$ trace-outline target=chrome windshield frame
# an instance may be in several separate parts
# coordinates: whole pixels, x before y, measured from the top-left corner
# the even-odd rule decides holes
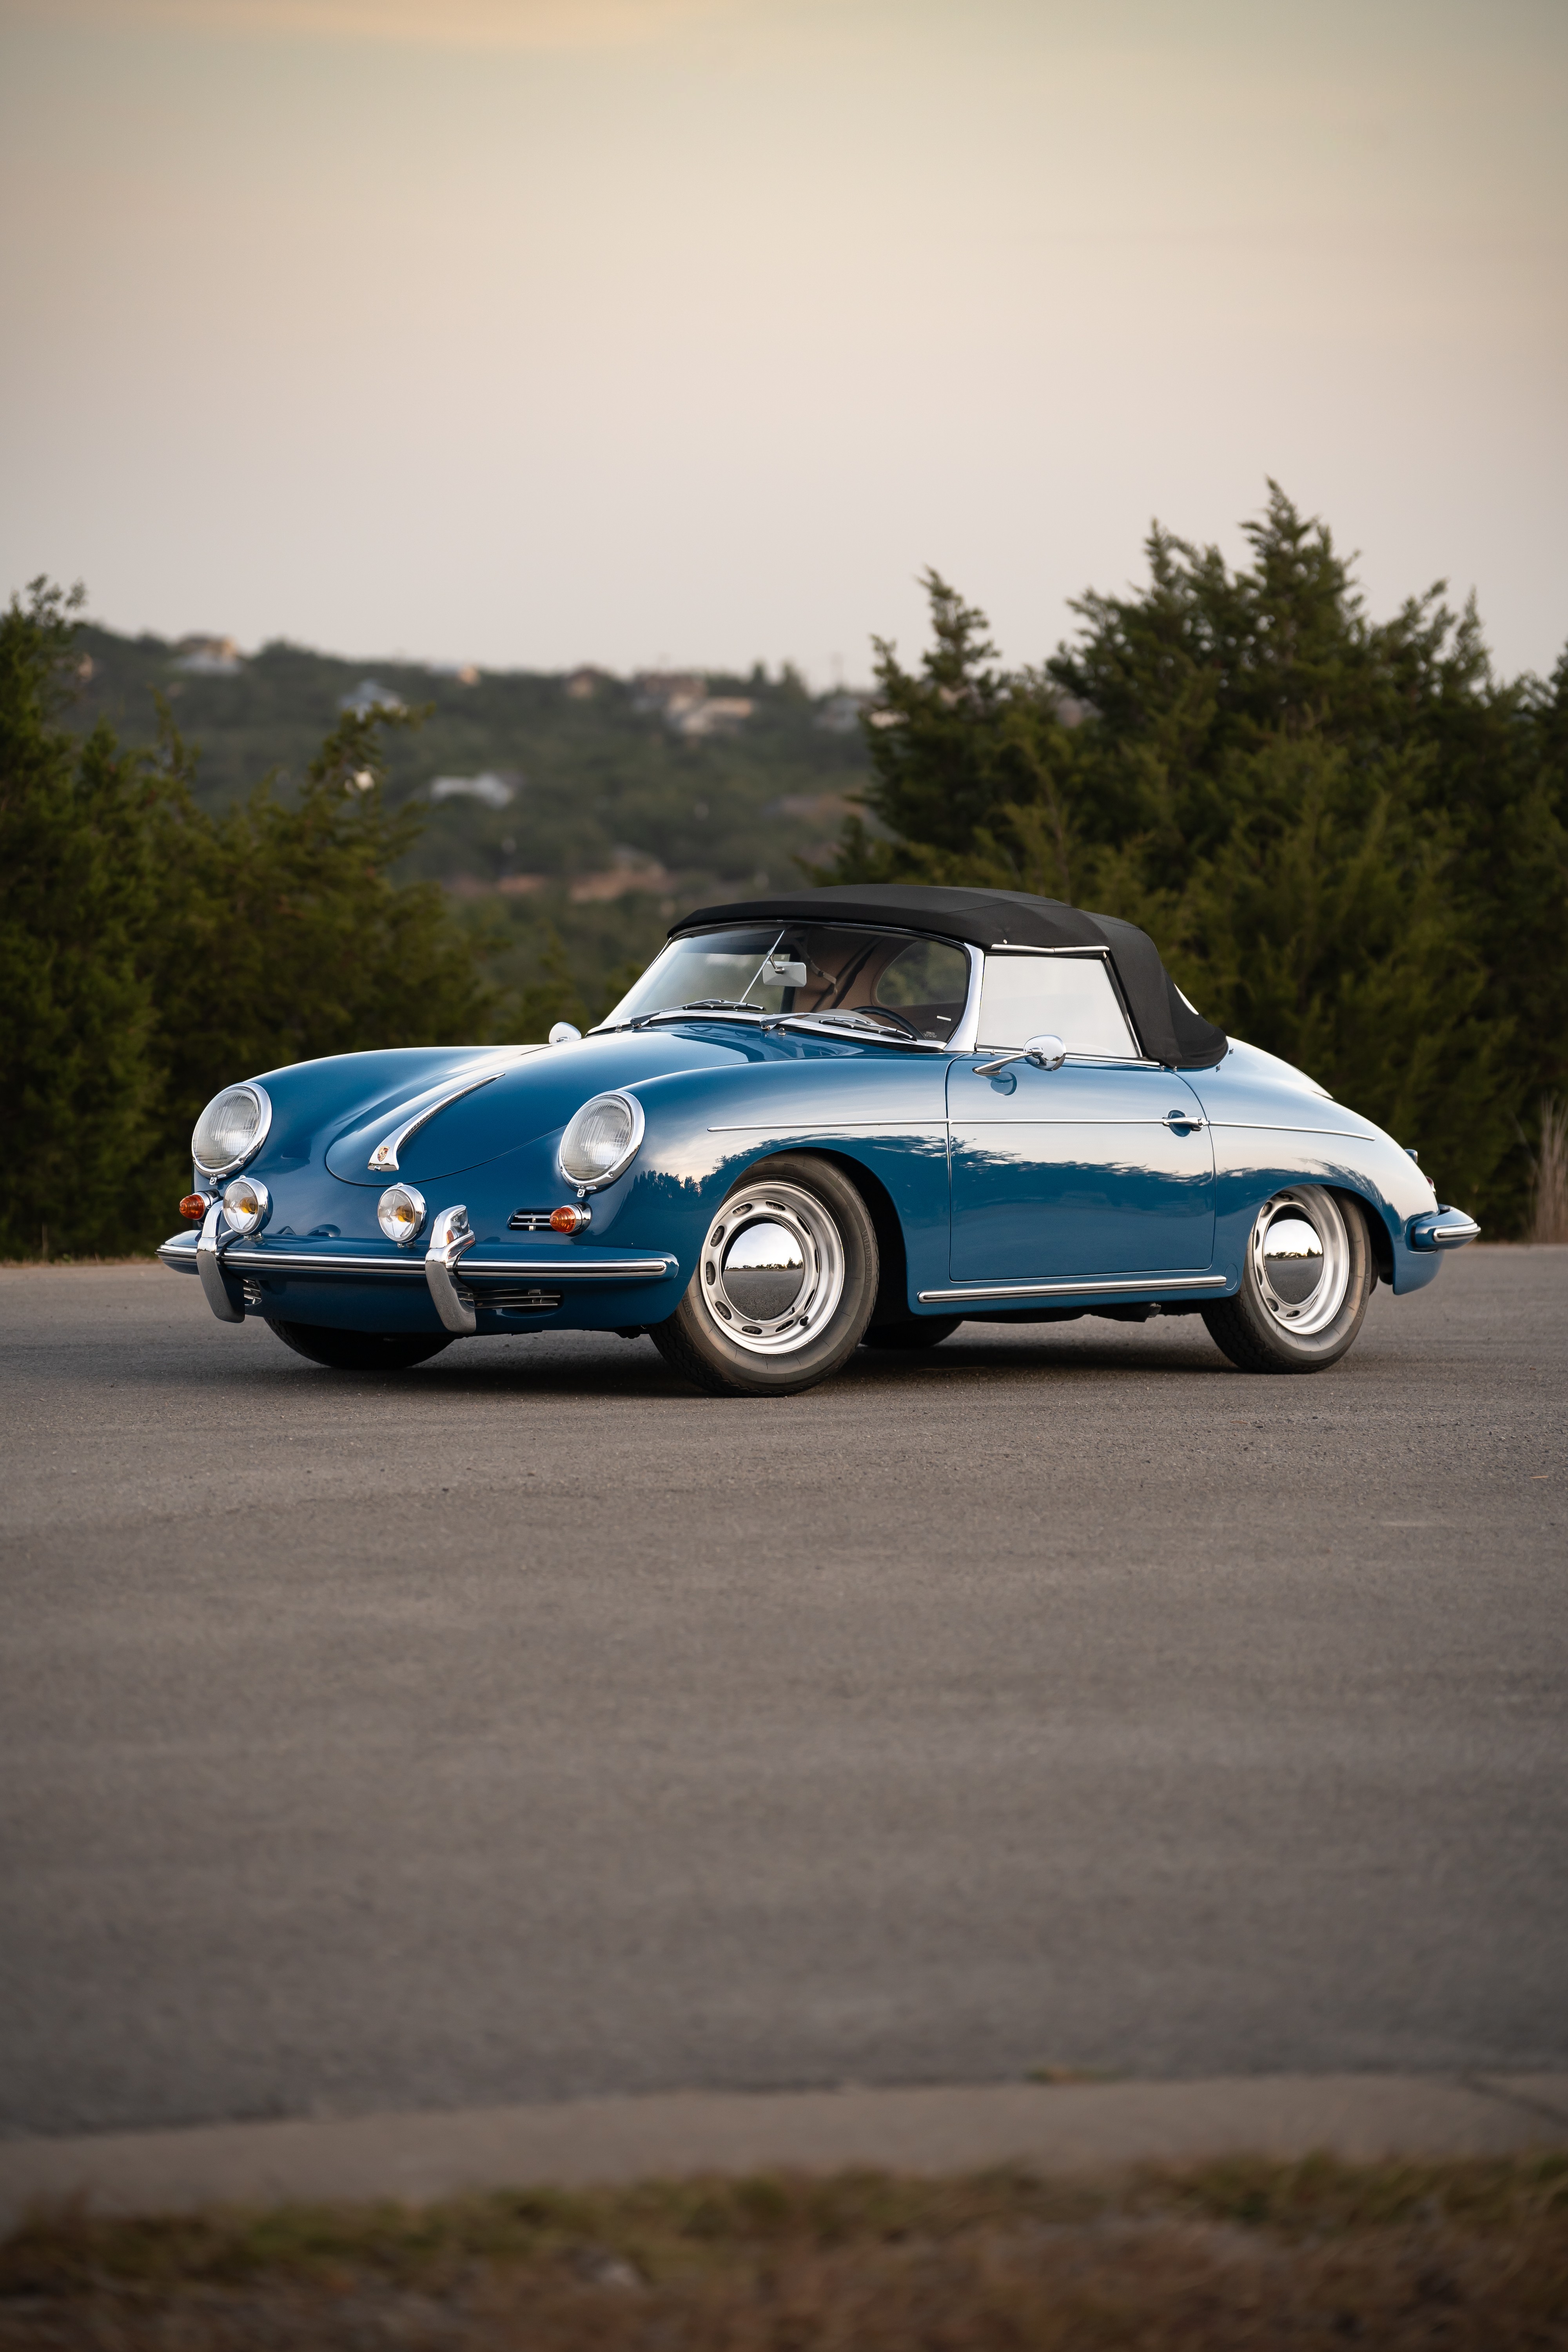
[[[826,917],[824,926],[910,940],[934,940],[943,945],[959,948],[966,956],[969,973],[964,1008],[952,1035],[944,1039],[918,1038],[891,1030],[878,1031],[869,1024],[851,1028],[847,1020],[821,1014],[770,1013],[741,1004],[703,1006],[697,1004],[658,1008],[620,1022],[594,1024],[588,1035],[625,1033],[666,1021],[736,1020],[762,1029],[806,1029],[817,1034],[886,1043],[944,1053],[971,1051],[974,1048],[984,968],[983,952],[972,943],[905,924],[836,923]],[[715,926],[712,933],[675,934],[659,951],[660,958],[687,936],[710,936],[727,929],[763,929],[768,919]],[[764,964],[789,925],[778,927],[773,946],[763,958]]]

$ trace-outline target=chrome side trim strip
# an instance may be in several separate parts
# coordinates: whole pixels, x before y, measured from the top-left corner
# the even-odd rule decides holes
[[[882,1118],[789,1124],[781,1121],[722,1123],[711,1124],[707,1131],[713,1133],[735,1132],[776,1135],[858,1132],[868,1128],[886,1128],[906,1133],[946,1133],[946,1119]]]
[[[1281,1121],[1247,1122],[1210,1118],[1209,1124],[1213,1131],[1270,1132],[1340,1137],[1365,1143],[1375,1142],[1378,1139],[1363,1131],[1317,1126],[1290,1125]]]
[[[1226,1276],[1215,1274],[1201,1276],[1148,1276],[1132,1278],[1116,1278],[941,1288],[918,1293],[920,1304],[978,1303],[992,1299],[1072,1296],[1093,1296],[1131,1291],[1146,1295],[1174,1290],[1225,1288]]]
[[[728,1119],[707,1129],[710,1136],[852,1136],[865,1127],[893,1127],[900,1136],[946,1136],[948,1119],[803,1119],[796,1128],[780,1119]]]

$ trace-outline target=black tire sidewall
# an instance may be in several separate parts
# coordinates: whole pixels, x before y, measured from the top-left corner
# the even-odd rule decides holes
[[[770,1181],[808,1191],[834,1218],[845,1255],[844,1284],[838,1303],[826,1327],[801,1349],[774,1358],[754,1355],[716,1329],[700,1296],[700,1263],[674,1314],[649,1333],[668,1362],[711,1394],[763,1396],[795,1393],[832,1376],[852,1356],[869,1321],[877,1298],[879,1260],[875,1227],[864,1198],[850,1178],[831,1160],[816,1155],[784,1154],[752,1165],[731,1187],[725,1200]]]

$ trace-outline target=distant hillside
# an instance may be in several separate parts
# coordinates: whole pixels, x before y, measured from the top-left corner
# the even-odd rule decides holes
[[[274,770],[284,785],[303,768],[345,701],[364,692],[434,709],[419,730],[389,740],[392,798],[435,794],[409,872],[440,880],[486,928],[509,940],[500,970],[518,982],[535,978],[556,933],[590,1004],[616,967],[650,954],[674,913],[707,898],[798,879],[795,856],[830,855],[846,803],[868,775],[855,696],[812,696],[795,676],[649,675],[628,680],[590,668],[567,675],[442,669],[392,660],[341,660],[279,641],[246,658],[225,641],[129,637],[89,625],[79,631],[85,679],[71,719],[84,730],[104,714],[127,740],[149,740],[157,726],[154,696],[165,695],[183,735],[200,749],[197,797],[216,811]]]
[[[128,739],[145,740],[155,727],[154,694],[168,696],[180,730],[201,749],[198,795],[215,809],[247,790],[267,771],[299,772],[346,701],[368,687],[411,706],[434,706],[426,724],[390,743],[393,797],[426,793],[438,780],[489,779],[474,798],[447,786],[433,809],[417,868],[466,892],[556,885],[587,899],[610,896],[636,867],[658,868],[676,888],[793,877],[793,856],[825,850],[837,834],[843,795],[858,789],[867,772],[853,697],[812,697],[794,676],[617,678],[605,673],[447,672],[401,662],[336,659],[280,642],[242,659],[216,639],[178,647],[149,635],[132,639],[88,625],[79,639],[92,666],[76,715],[84,727],[104,713]]]

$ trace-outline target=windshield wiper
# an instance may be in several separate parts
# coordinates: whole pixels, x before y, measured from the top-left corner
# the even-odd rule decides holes
[[[865,1040],[927,1050],[946,1051],[946,1041],[912,1035],[848,1012],[794,1013],[767,1013],[763,1008],[740,1000],[705,999],[650,1011],[620,1026],[637,1029],[661,1019],[679,1019],[688,1013],[718,1011],[742,1012],[757,1020],[766,1033],[781,1028],[819,1028],[841,1034],[847,1031]]]
[[[662,1018],[679,1018],[688,1013],[721,1010],[744,1012],[760,1020],[770,1018],[763,1007],[740,1000],[705,999],[690,1001],[679,1005],[657,1008],[637,1016],[626,1025],[635,1028]]]
[[[773,1016],[770,1025],[820,1028],[838,1032],[852,1031],[864,1039],[908,1047],[945,1050],[945,1042],[890,1028],[851,1013],[829,1010],[819,1013],[790,1013]]]

